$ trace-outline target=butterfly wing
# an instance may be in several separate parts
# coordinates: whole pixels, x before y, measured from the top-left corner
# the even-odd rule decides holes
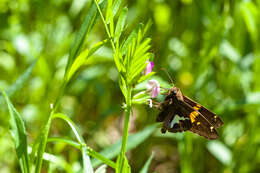
[[[205,116],[197,110],[185,102],[180,101],[178,114],[182,114],[180,116],[188,117],[190,120],[192,125],[189,131],[193,132],[202,136],[209,139],[214,139],[218,138],[218,134],[215,128]]]
[[[208,109],[194,101],[186,96],[183,96],[184,102],[185,102],[193,108],[197,110],[205,117],[207,118],[207,119],[214,127],[215,128],[221,127],[224,123],[223,122],[217,115],[210,111]]]

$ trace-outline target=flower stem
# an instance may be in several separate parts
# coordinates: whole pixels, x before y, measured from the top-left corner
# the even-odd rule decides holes
[[[103,23],[107,34],[109,39],[114,53],[116,52],[116,48],[114,42],[112,41],[112,37],[109,30],[103,15],[101,10],[97,2],[97,0],[94,0],[95,3],[98,10]]]
[[[124,123],[124,127],[122,140],[121,153],[124,154],[125,154],[126,150],[128,135],[129,123],[131,111],[131,89],[128,89],[126,101],[126,111]]]

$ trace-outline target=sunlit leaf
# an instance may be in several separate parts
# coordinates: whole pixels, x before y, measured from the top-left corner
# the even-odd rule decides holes
[[[6,94],[10,97],[11,97],[24,86],[30,77],[34,68],[35,65],[38,59],[35,59],[32,64],[28,67],[26,71],[18,77],[14,83],[6,90]],[[3,98],[1,95],[0,99],[0,103]]]
[[[84,41],[94,25],[98,16],[97,8],[95,4],[93,2],[93,4],[86,15],[84,21],[76,35],[75,40],[72,45],[70,51],[68,62],[66,67],[66,71],[65,73],[66,75],[69,69],[70,69],[72,64],[74,60],[78,54],[83,42]],[[103,9],[106,1],[104,0],[100,5],[101,9]]]
[[[124,29],[125,24],[127,15],[128,9],[129,8],[125,7],[122,12],[121,12],[116,26],[115,33],[114,41],[119,40],[120,37],[122,32]]]
[[[22,172],[24,173],[28,173],[30,172],[29,167],[29,160],[27,148],[27,140],[25,126],[23,121],[21,117],[17,111],[14,107],[6,93],[3,90],[2,93],[4,97],[8,107],[10,116],[9,125],[10,123],[10,131],[11,135],[13,138],[15,145],[16,154],[18,158],[20,167]]]

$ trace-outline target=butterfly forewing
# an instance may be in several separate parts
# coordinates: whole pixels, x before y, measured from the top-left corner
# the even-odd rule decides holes
[[[202,106],[186,96],[183,96],[184,100],[184,102],[185,102],[195,109],[196,110],[197,110],[206,118],[207,118],[210,123],[216,128],[217,128],[223,125],[223,122],[217,115],[210,111],[206,108],[203,106]]]
[[[214,127],[207,118],[196,109],[192,107],[192,106],[185,102],[180,102],[180,110],[181,110],[179,114],[182,114],[182,116],[184,115],[189,118],[192,124],[191,130],[190,128],[189,130],[191,131],[205,137],[209,139],[214,139],[218,138],[218,134]]]

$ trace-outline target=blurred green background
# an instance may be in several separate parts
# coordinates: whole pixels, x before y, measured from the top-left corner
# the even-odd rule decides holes
[[[153,151],[154,157],[148,171],[161,173],[222,172],[228,173],[233,172],[260,172],[260,23],[260,0],[221,0],[217,1],[203,0],[138,0],[127,0],[122,4],[128,6],[127,30],[131,31],[140,22],[144,23],[152,18],[153,24],[148,35],[152,38],[152,47],[150,51],[154,53],[155,71],[164,81],[169,81],[168,76],[160,69],[165,67],[172,77],[176,86],[182,89],[182,92],[218,114],[224,120],[224,126],[218,130],[221,137],[215,141],[210,141],[189,132],[184,134],[171,134],[161,135],[159,128],[144,142],[127,153],[133,172],[139,172]],[[79,27],[91,3],[91,0],[57,0],[53,1],[35,0],[0,0],[0,87],[6,89],[25,71],[35,58],[40,57],[30,79],[22,89],[10,98],[26,123],[28,141],[32,144],[46,120],[50,111],[50,105],[56,97],[63,77],[70,46]],[[122,134],[123,114],[122,103],[123,99],[117,80],[118,75],[112,57],[112,52],[109,43],[95,54],[70,83],[65,95],[62,99],[60,111],[71,117],[80,129],[87,144],[96,150],[101,151],[119,140]],[[1,101],[0,120],[0,172],[20,172],[12,140],[8,130],[8,113],[3,101]],[[134,107],[130,125],[130,132],[135,133],[154,123],[158,111],[142,105]],[[73,148],[60,143],[50,143],[47,151],[64,159],[76,169],[80,162],[81,157],[80,152]],[[107,37],[103,25],[99,20],[86,41],[86,48]],[[68,126],[61,121],[55,120],[52,124],[50,136],[73,137],[72,133]],[[62,169],[56,169],[57,172],[63,172]]]

